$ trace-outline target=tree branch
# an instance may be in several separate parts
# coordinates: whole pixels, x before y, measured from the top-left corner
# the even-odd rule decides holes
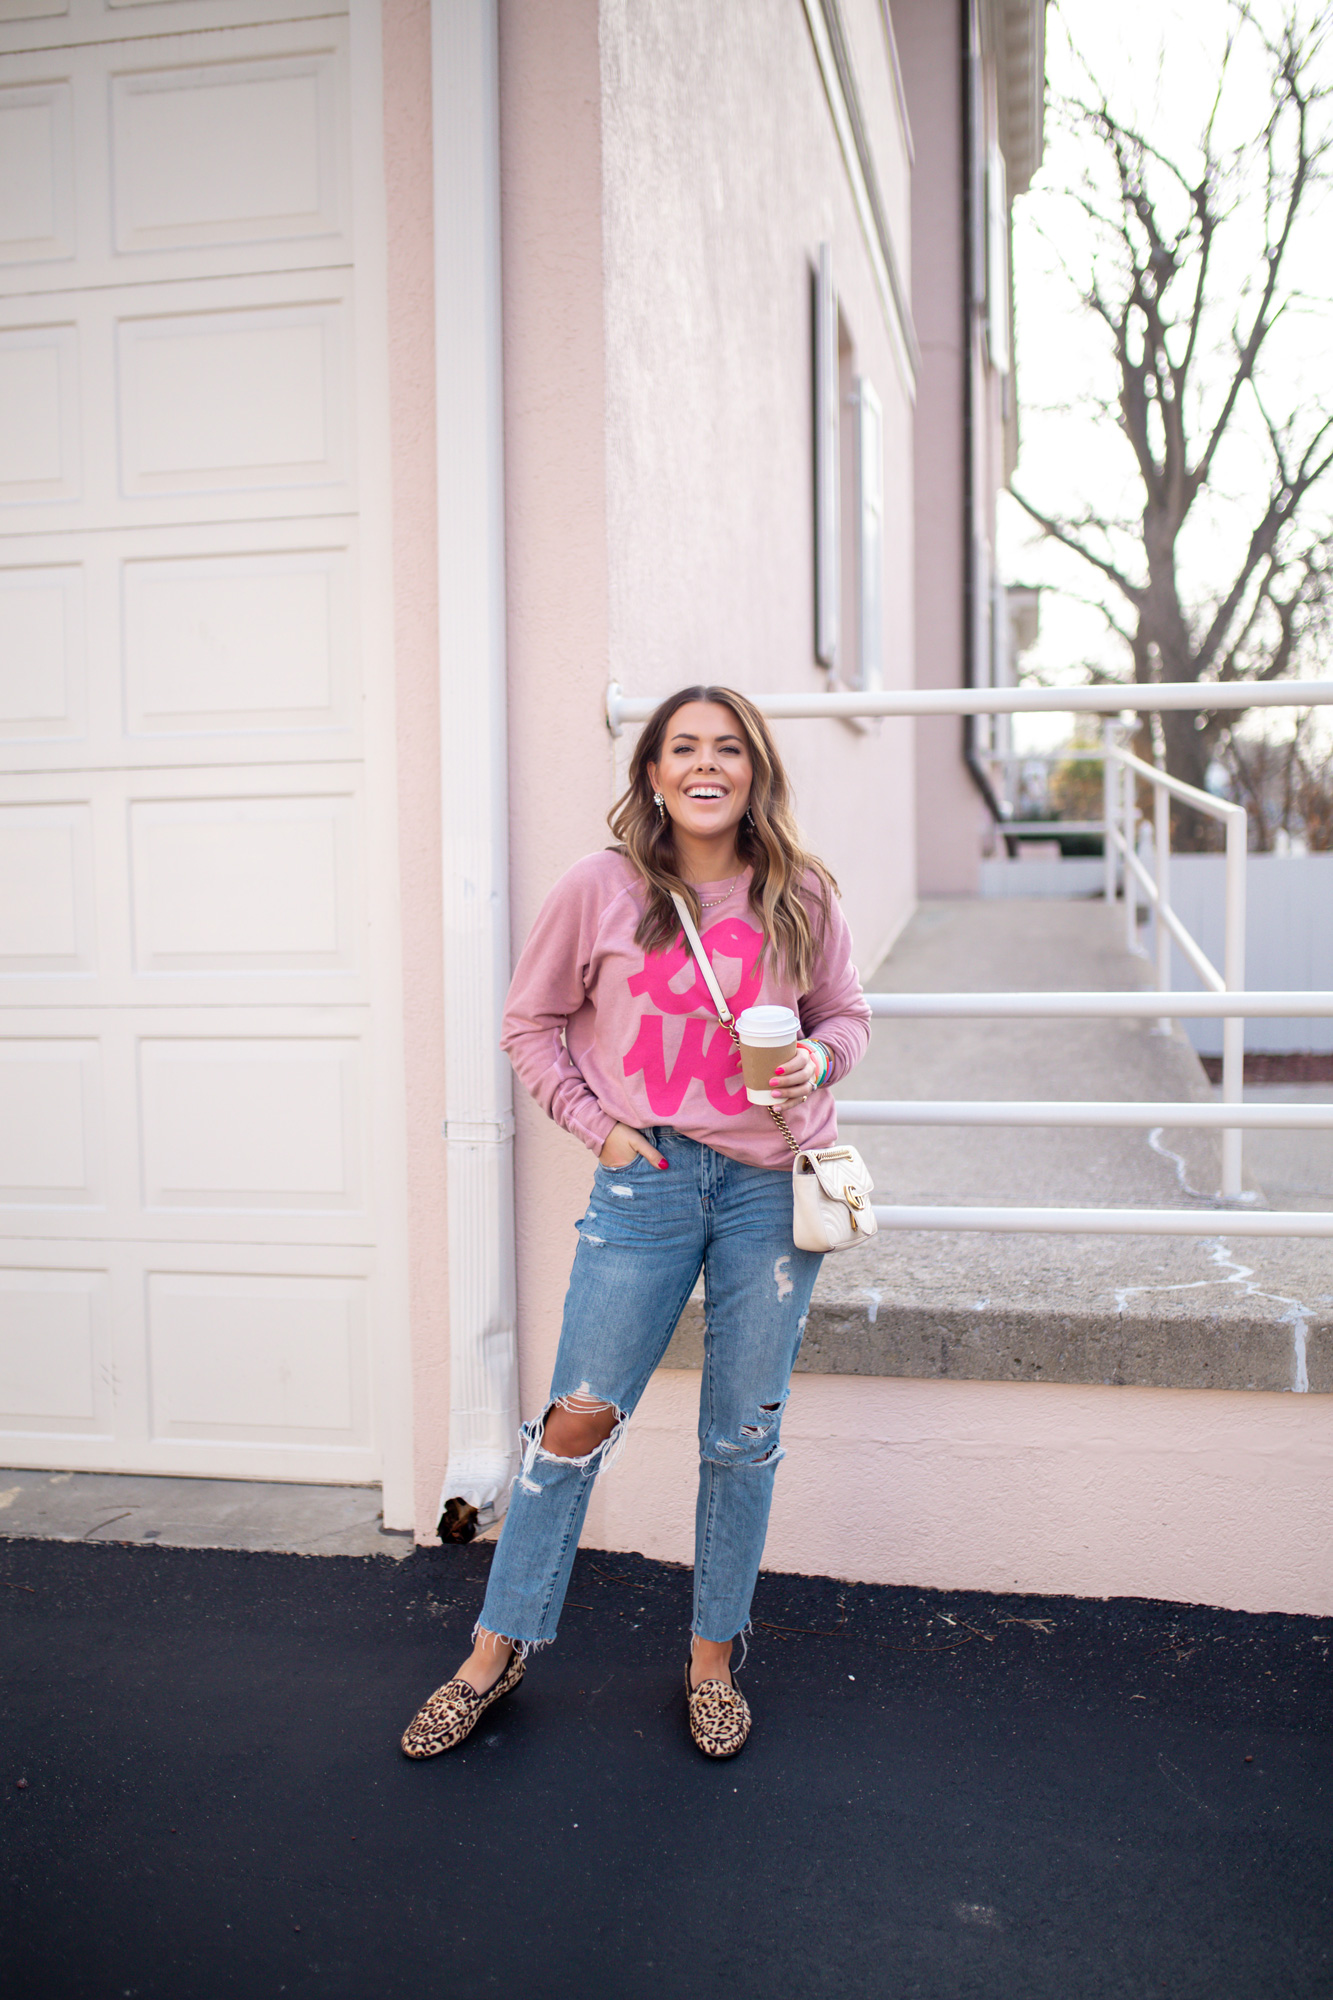
[[[1285,89],[1264,131],[1268,164],[1268,199],[1265,213],[1270,216],[1275,202],[1276,170],[1272,162],[1277,123],[1285,108],[1295,107],[1297,122],[1297,154],[1276,240],[1269,236],[1266,279],[1247,337],[1238,344],[1238,362],[1224,401],[1193,476],[1196,489],[1206,484],[1215,455],[1234,413],[1242,389],[1252,377],[1260,351],[1271,327],[1271,313],[1283,264],[1314,165],[1324,147],[1310,148],[1308,137],[1308,101],[1301,88],[1299,63],[1293,65],[1292,51],[1284,50],[1277,83]]]
[[[1313,456],[1333,428],[1333,415],[1324,421],[1306,447],[1295,475],[1282,481],[1272,495],[1263,516],[1252,533],[1242,567],[1218,609],[1196,654],[1201,673],[1207,671],[1224,643],[1228,631],[1256,570],[1272,555],[1281,529],[1292,519],[1307,492],[1333,467],[1333,448],[1312,463]]]
[[[1011,485],[1010,494],[1024,510],[1043,530],[1048,536],[1080,556],[1109,579],[1136,609],[1141,608],[1142,591],[1133,585],[1113,563],[1099,556],[1080,542],[1068,527],[1045,515]]]

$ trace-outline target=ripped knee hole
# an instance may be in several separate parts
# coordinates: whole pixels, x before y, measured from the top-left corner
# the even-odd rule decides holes
[[[615,1405],[586,1392],[577,1392],[555,1398],[543,1417],[540,1448],[547,1456],[580,1459],[588,1457],[609,1439],[618,1425],[624,1422],[624,1414]]]
[[[752,1425],[742,1425],[738,1434],[744,1439],[752,1441],[769,1435],[775,1427],[772,1423]],[[760,1416],[776,1417],[782,1408],[781,1403],[772,1403],[759,1406],[758,1412]]]
[[[765,1443],[768,1433],[761,1434],[757,1439],[744,1431],[740,1434],[746,1440],[744,1444],[735,1444],[725,1438],[718,1441],[715,1453],[706,1450],[701,1454],[705,1461],[732,1469],[739,1469],[760,1467],[781,1461],[786,1454],[781,1442],[775,1438],[763,1451],[757,1448]]]

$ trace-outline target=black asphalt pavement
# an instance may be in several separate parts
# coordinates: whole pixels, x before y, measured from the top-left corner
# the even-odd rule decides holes
[[[761,1578],[746,1689],[757,1717],[750,1746],[736,1762],[710,1765],[689,1744],[682,1689],[689,1574],[632,1556],[580,1555],[560,1640],[459,1751],[421,1765],[401,1758],[396,1741],[415,1705],[456,1666],[482,1599],[489,1548],[426,1551],[401,1562],[9,1540],[0,1544],[3,1652],[0,1990],[7,2000],[268,2000],[444,2000],[499,1991],[523,2000],[845,1995],[1247,2000],[1333,1995],[1332,1621],[1229,1613],[1154,1603],[932,1593],[776,1575]]]

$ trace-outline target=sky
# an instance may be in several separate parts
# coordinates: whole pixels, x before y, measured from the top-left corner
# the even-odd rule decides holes
[[[1020,454],[1014,485],[1049,513],[1075,513],[1091,500],[1099,511],[1133,516],[1141,502],[1132,457],[1113,417],[1081,407],[1089,390],[1113,394],[1114,376],[1104,334],[1078,299],[1077,286],[1090,269],[1094,230],[1067,192],[1098,159],[1098,149],[1048,108],[1045,157],[1031,188],[1013,207]],[[1231,8],[1222,0],[1056,0],[1047,17],[1048,100],[1104,89],[1113,106],[1188,170],[1198,160],[1197,139],[1217,93]],[[1000,561],[1008,581],[1043,584],[1041,636],[1022,664],[1048,682],[1078,684],[1086,661],[1126,673],[1128,655],[1095,608],[1076,599],[1101,590],[1088,567],[1042,540],[1014,500],[1001,496]],[[1328,217],[1333,208],[1326,193],[1296,241],[1289,266],[1306,298],[1290,312],[1273,342],[1270,399],[1291,405],[1329,400],[1333,329],[1329,306]],[[1219,309],[1205,331],[1204,405],[1226,379],[1231,323],[1262,266],[1259,211],[1240,200],[1215,262]],[[1183,574],[1200,589],[1226,581],[1218,561],[1237,558],[1254,519],[1224,502],[1201,507],[1180,542]],[[1241,39],[1223,87],[1216,129],[1222,144],[1237,143],[1263,126],[1269,101],[1260,45]],[[1242,500],[1268,477],[1259,444],[1259,411],[1247,400],[1240,429],[1218,464],[1218,488]],[[1016,725],[1016,746],[1050,747],[1066,739],[1069,724],[1064,718],[1027,718]],[[1257,0],[1264,19],[1276,22],[1279,0]],[[1124,602],[1110,589],[1106,601],[1122,612]],[[1333,53],[1323,67],[1333,83]]]

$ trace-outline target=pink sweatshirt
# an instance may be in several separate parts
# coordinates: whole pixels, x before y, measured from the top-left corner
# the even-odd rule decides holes
[[[646,897],[642,881],[629,859],[605,850],[576,863],[550,891],[524,947],[507,997],[501,1042],[522,1082],[547,1114],[598,1153],[616,1121],[638,1129],[666,1124],[734,1159],[774,1168],[789,1166],[791,1152],[765,1107],[748,1104],[736,1051],[716,1015],[703,980],[683,939],[665,952],[647,955],[634,939]],[[810,992],[803,993],[762,953],[763,934],[747,900],[751,871],[745,869],[724,903],[704,911],[701,938],[734,1015],[755,1004],[784,1004],[798,1012],[804,1035],[819,1038],[831,1052],[836,1078],[843,1078],[867,1050],[870,1016],[851,957],[851,935],[835,898],[832,902],[824,958]],[[799,1145],[818,1148],[836,1141],[835,1104],[826,1089],[784,1114]],[[728,885],[700,885],[701,900],[709,901]],[[813,885],[805,894],[813,917],[817,908]]]

